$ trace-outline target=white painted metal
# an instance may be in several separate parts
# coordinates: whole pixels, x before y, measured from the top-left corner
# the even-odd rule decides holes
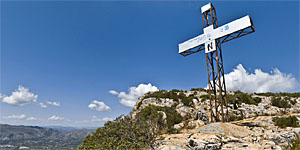
[[[209,10],[211,8],[212,4],[210,3],[207,4],[201,7],[201,13],[202,13]]]
[[[216,41],[215,40],[211,40],[205,43],[205,53],[207,53],[212,52],[216,50]]]
[[[215,39],[220,38],[224,36],[235,32],[246,28],[251,26],[252,25],[250,20],[250,16],[248,15],[246,16],[241,18],[224,25],[215,29],[211,32],[212,38],[213,39]]]
[[[207,43],[207,39],[208,39],[206,34],[202,34],[185,42],[179,44],[179,53],[181,53],[185,51],[196,47],[205,43],[206,41]]]
[[[194,48],[212,40],[214,40],[220,38],[224,36],[238,31],[249,27],[252,25],[251,20],[249,15],[246,16],[241,18],[224,25],[215,29],[213,29],[213,25],[207,27],[202,30],[204,30],[204,34],[202,34],[185,42],[179,44],[179,53],[181,53],[190,49]],[[204,7],[207,5],[203,6]]]

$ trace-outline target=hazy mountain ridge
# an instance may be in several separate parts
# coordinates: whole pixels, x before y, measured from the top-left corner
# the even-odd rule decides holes
[[[6,124],[0,124],[0,145],[11,145],[15,147],[9,149],[17,149],[21,146],[29,147],[31,149],[75,149],[81,142],[85,137],[95,131],[94,129],[84,129],[68,131],[60,131],[56,129],[42,127],[36,126],[11,125]]]

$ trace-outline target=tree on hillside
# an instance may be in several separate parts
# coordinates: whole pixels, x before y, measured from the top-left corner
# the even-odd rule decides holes
[[[82,141],[82,144],[78,148],[82,150],[96,149],[103,150],[130,149],[139,149],[148,148],[154,149],[153,144],[158,135],[158,128],[159,124],[158,122],[162,119],[162,115],[158,113],[152,113],[148,118],[138,117],[136,119],[132,119],[127,116],[121,116],[117,118],[113,121],[108,121],[102,128],[98,128],[92,135],[87,136],[85,140]]]

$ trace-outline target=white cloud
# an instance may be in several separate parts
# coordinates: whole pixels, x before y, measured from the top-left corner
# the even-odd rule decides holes
[[[0,93],[0,99],[2,99],[6,96]]]
[[[111,93],[113,95],[118,95],[119,93],[114,90],[110,90],[109,93]]]
[[[24,114],[20,114],[22,115],[13,115],[5,117],[5,118],[10,119],[25,119],[26,117],[26,115]]]
[[[2,96],[2,101],[9,104],[16,106],[22,106],[29,103],[34,102],[36,102],[38,96],[33,93],[29,92],[29,89],[22,87],[24,86],[19,85],[18,90],[17,90],[13,92],[12,92],[11,96],[6,96],[2,95],[1,98]]]
[[[104,121],[113,121],[114,119],[115,118],[111,118],[105,117],[101,119]]]
[[[97,118],[96,116],[92,116],[92,121],[95,122],[102,122],[111,121],[115,118],[110,118],[106,117],[102,118]]]
[[[87,106],[91,109],[94,109],[98,111],[109,111],[112,109],[110,107],[105,104],[105,103],[100,101],[94,100],[95,101],[91,101],[93,102]]]
[[[41,102],[39,103],[40,107],[44,108],[48,107],[46,105]]]
[[[26,117],[26,115],[24,114],[20,114],[22,115],[11,115],[3,118],[10,119],[20,119],[33,120],[37,120],[37,118],[33,117]]]
[[[103,120],[100,118],[95,117],[97,116],[92,116],[92,121],[98,122],[99,120],[99,122]]]
[[[149,92],[158,91],[158,88],[154,86],[153,86],[150,83],[146,84],[140,84],[136,87],[131,87],[128,89],[129,93],[121,92],[119,93],[113,90],[112,90],[108,92],[114,95],[118,95],[118,98],[120,98],[120,103],[126,106],[130,107],[134,107],[135,104],[139,97],[143,96],[145,93]]]
[[[232,91],[240,90],[241,91],[250,93],[255,92],[259,93],[266,92],[283,92],[290,91],[294,89],[299,85],[297,81],[291,74],[287,74],[280,72],[277,68],[273,69],[270,73],[264,72],[260,69],[255,69],[254,73],[248,73],[240,63],[233,71],[227,74],[225,74],[225,78],[227,90]]]
[[[63,120],[64,118],[56,116],[57,115],[52,115],[54,116],[49,117],[48,120]]]
[[[29,117],[27,118],[25,119],[27,120],[31,120],[29,121],[36,120],[38,119],[34,117]]]
[[[58,106],[56,107],[60,106],[60,102],[53,102],[47,101],[47,104],[55,106]]]

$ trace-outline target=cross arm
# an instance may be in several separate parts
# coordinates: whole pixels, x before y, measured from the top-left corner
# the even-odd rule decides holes
[[[203,44],[201,45],[196,48],[190,49],[186,51],[179,53],[180,54],[184,56],[186,56],[197,52],[201,51],[205,49],[205,45]]]
[[[205,43],[211,40],[220,40],[221,44],[226,42],[237,38],[251,33],[255,31],[254,26],[251,19],[249,15],[248,15],[241,18],[219,27],[215,29],[214,30],[212,25],[211,25],[205,28],[204,29],[204,33],[200,35],[189,40],[179,44],[179,54],[186,56],[200,51],[205,49]]]
[[[211,34],[213,39],[218,39],[223,43],[251,33],[255,31],[253,23],[250,16],[248,15],[233,21],[229,23],[219,27],[215,29],[214,30]]]
[[[255,32],[255,29],[251,19],[249,15],[250,22],[251,24],[247,27],[236,31],[230,34],[224,36],[220,38],[219,39],[221,43],[224,43],[237,38],[242,37],[242,36],[247,35],[251,33]]]

